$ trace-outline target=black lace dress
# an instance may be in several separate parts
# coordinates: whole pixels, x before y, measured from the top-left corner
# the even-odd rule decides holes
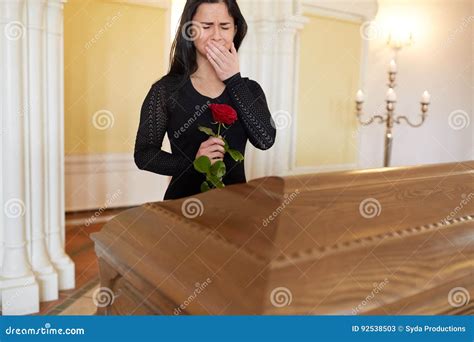
[[[258,149],[267,150],[275,143],[276,131],[263,90],[257,82],[243,77],[239,73],[224,81],[226,88],[221,95],[213,99],[199,93],[194,87],[189,77],[167,75],[153,85],[145,99],[141,111],[140,122],[136,138],[134,156],[135,162],[139,169],[162,175],[173,176],[163,200],[183,198],[200,193],[200,187],[206,176],[194,170],[193,162],[202,142],[206,141],[209,137],[197,129],[199,125],[211,128],[217,133],[217,125],[212,125],[213,119],[209,105],[213,103],[228,104],[238,112],[238,120],[227,129],[221,129],[221,135],[226,138],[230,147],[239,151],[244,155],[247,139]],[[246,182],[244,163],[236,163],[227,153],[223,159],[228,172],[222,180],[227,185]],[[162,150],[162,143],[166,132],[171,144],[171,153]]]

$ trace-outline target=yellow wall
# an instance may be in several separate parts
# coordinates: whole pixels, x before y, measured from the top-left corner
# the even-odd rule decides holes
[[[166,10],[157,8],[124,4],[95,0],[69,0],[65,6],[65,154],[110,153],[124,153],[133,151],[134,142],[138,125],[140,107],[150,86],[166,72],[165,48],[168,38]]]
[[[300,77],[298,101],[297,130],[296,144],[297,142],[296,167],[312,167],[355,163],[357,159],[355,135],[356,126],[355,107],[354,100],[359,83],[361,44],[359,25],[354,23],[310,15],[305,15],[311,19],[302,32],[301,42]]]

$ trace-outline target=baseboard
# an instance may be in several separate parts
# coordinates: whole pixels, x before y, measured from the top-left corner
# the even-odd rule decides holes
[[[66,211],[101,210],[112,208],[129,207],[162,200],[169,182],[170,177],[155,174],[138,169],[134,162],[133,154],[89,154],[87,155],[70,155],[65,157],[65,201]]]

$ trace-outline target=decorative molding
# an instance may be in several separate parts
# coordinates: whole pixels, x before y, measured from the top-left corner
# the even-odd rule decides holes
[[[129,5],[142,6],[159,8],[166,9],[170,9],[171,7],[171,0],[105,0],[103,1],[108,2],[122,4]]]
[[[349,2],[345,2],[321,0],[300,0],[300,4],[299,8],[302,14],[306,13],[318,15],[325,17],[329,17],[357,22],[361,22],[373,19],[377,13],[378,9],[378,4],[376,0],[364,0]]]
[[[288,256],[284,254],[279,255],[275,260],[271,262],[270,269],[276,269],[291,266],[293,266],[298,263],[313,261],[334,254],[351,251],[356,249],[380,244],[385,240],[391,240],[422,234],[428,232],[433,232],[450,228],[452,226],[457,224],[474,220],[474,214],[453,219],[449,221],[442,221],[430,224],[427,224],[414,227],[410,227],[376,235],[369,236],[339,243],[329,246],[321,246],[296,252]]]
[[[125,153],[111,153],[109,154],[95,154],[73,155],[66,155],[65,160],[66,168],[65,172],[66,176],[77,174],[87,175],[93,173],[101,173],[127,171],[136,171],[137,167],[134,163],[134,159],[133,154]]]
[[[68,155],[65,159],[66,210],[66,212],[75,211],[92,210],[128,207],[139,205],[145,203],[162,201],[171,177],[158,175],[147,171],[140,170],[135,164],[133,154],[127,153],[113,153],[108,154]]]
[[[374,19],[378,10],[378,4],[376,0],[364,0],[356,3],[334,2],[319,0],[297,0],[297,12],[309,21],[304,15],[312,14],[324,17],[360,23]],[[324,171],[332,171],[347,169],[352,169],[357,168],[360,164],[360,160],[355,164],[330,165],[321,167],[296,167],[297,129],[297,122],[295,119],[291,127],[292,129],[290,146],[291,150],[291,158],[288,174],[308,173]],[[368,49],[368,42],[361,37],[361,57],[359,89],[364,89],[365,77],[367,67]],[[295,85],[293,113],[298,113],[297,101],[296,100],[299,89],[299,72],[300,40],[298,35],[296,43],[297,45],[296,67],[295,78],[293,81]],[[357,137],[357,143],[360,147],[361,136],[358,130]],[[357,155],[358,160],[360,155]]]

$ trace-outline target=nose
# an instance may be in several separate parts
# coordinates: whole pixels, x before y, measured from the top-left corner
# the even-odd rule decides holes
[[[213,41],[218,42],[222,39],[221,30],[220,32],[220,27],[217,25],[215,25],[213,29],[212,38]]]

